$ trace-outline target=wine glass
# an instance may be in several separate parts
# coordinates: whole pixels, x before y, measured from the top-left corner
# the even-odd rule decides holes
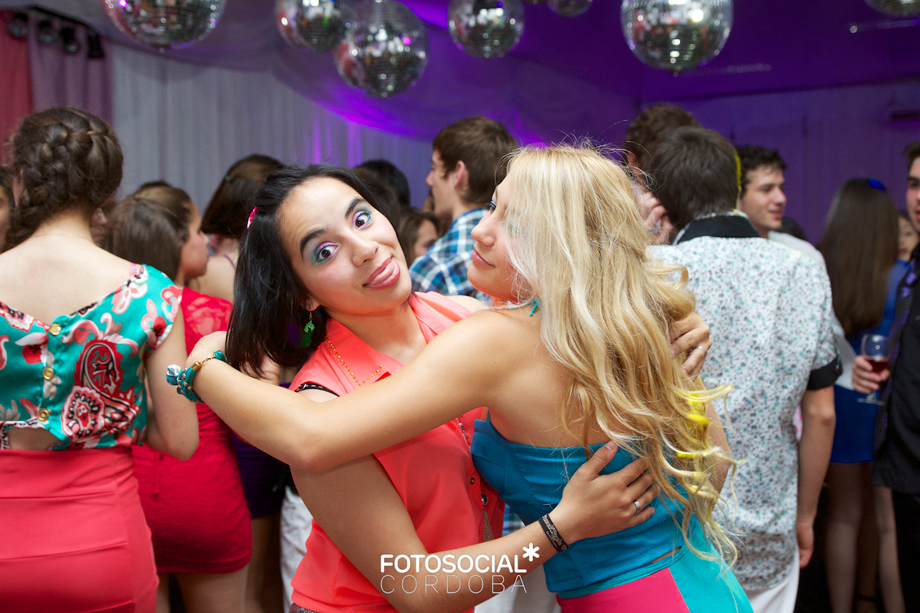
[[[861,353],[868,361],[874,373],[880,373],[886,369],[889,363],[888,354],[888,337],[875,334],[867,334],[863,336],[861,344]],[[877,393],[873,392],[864,398],[859,400],[859,402],[875,404],[879,405],[883,403],[877,399]]]

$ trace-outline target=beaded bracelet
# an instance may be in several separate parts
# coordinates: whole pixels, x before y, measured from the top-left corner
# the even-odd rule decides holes
[[[186,369],[174,364],[167,367],[166,379],[169,384],[177,386],[177,392],[193,402],[197,403],[201,402],[201,398],[195,393],[192,387],[195,374],[200,370],[203,364],[212,359],[217,359],[225,363],[229,363],[227,358],[222,351],[215,351],[204,359],[196,362]]]
[[[555,549],[559,552],[565,551],[568,547],[567,543],[563,539],[548,514],[546,514],[538,519],[541,527]]]

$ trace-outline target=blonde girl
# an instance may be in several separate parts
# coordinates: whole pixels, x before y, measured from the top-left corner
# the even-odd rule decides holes
[[[670,326],[692,313],[694,299],[674,278],[680,271],[651,260],[647,252],[648,240],[628,178],[620,167],[587,147],[523,148],[511,156],[508,175],[497,188],[489,213],[472,233],[476,243],[469,278],[501,307],[469,317],[440,334],[400,373],[322,405],[284,397],[212,360],[195,375],[194,388],[219,413],[256,444],[304,469],[323,470],[424,432],[478,406],[489,406],[489,418],[476,424],[472,452],[479,472],[524,520],[539,525],[551,546],[542,548],[548,587],[558,593],[564,611],[590,611],[622,606],[626,610],[750,611],[750,605],[721,556],[732,558],[732,545],[711,515],[731,460],[717,417],[705,403],[723,392],[697,392],[668,343]],[[568,543],[581,536],[547,514],[560,500],[561,487],[590,454],[611,439],[620,447],[608,470],[615,470],[640,456],[664,494],[650,505],[658,511],[643,525],[607,536]],[[189,360],[202,360],[223,340],[205,338]]]

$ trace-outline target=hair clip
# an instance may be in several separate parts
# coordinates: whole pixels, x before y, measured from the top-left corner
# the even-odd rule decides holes
[[[257,210],[257,207],[253,207],[253,208],[249,215],[246,227],[247,229],[248,230],[252,223],[252,222]]]
[[[877,190],[882,191],[887,191],[886,187],[879,180],[869,178],[867,181],[870,186]]]

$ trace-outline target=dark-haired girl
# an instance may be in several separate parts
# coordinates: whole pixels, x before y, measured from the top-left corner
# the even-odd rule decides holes
[[[875,589],[875,560],[886,611],[894,613],[905,611],[898,574],[893,510],[890,489],[872,487],[871,478],[877,405],[862,402],[865,397],[852,389],[850,374],[853,361],[861,352],[861,340],[865,334],[888,335],[893,321],[897,286],[909,267],[906,262],[898,261],[898,215],[895,204],[885,187],[878,180],[860,178],[846,181],[835,194],[818,247],[825,259],[832,290],[834,312],[840,324],[845,346],[840,352],[844,362],[844,374],[833,387],[837,420],[827,477],[829,494],[826,557],[829,596],[833,613],[848,612],[855,607],[857,613],[874,609]]]
[[[249,515],[237,466],[230,430],[204,403],[197,404],[199,427],[199,446],[191,458],[182,462],[143,446],[133,448],[134,469],[146,518],[151,530],[159,580],[158,611],[169,612],[169,575],[175,575],[186,609],[190,612],[244,612],[247,567],[252,549]],[[208,266],[207,238],[200,228],[201,218],[186,191],[166,185],[143,188],[116,206],[107,224],[105,247],[114,254],[165,271],[178,286],[202,275]],[[187,287],[182,290],[181,308],[185,326],[185,342],[188,350],[204,335],[228,328],[231,306],[228,301],[199,293]]]
[[[151,543],[132,472],[131,445],[143,443],[181,460],[190,457],[198,444],[197,423],[193,406],[157,377],[145,380],[148,368],[160,373],[170,362],[185,355],[179,289],[158,270],[124,260],[97,247],[91,238],[90,217],[119,187],[123,156],[115,133],[100,119],[78,110],[57,107],[26,118],[12,139],[13,203],[5,250],[0,256],[0,523],[5,529],[0,545],[0,609],[10,611],[155,611],[157,578]],[[148,408],[145,382],[153,403]]]

